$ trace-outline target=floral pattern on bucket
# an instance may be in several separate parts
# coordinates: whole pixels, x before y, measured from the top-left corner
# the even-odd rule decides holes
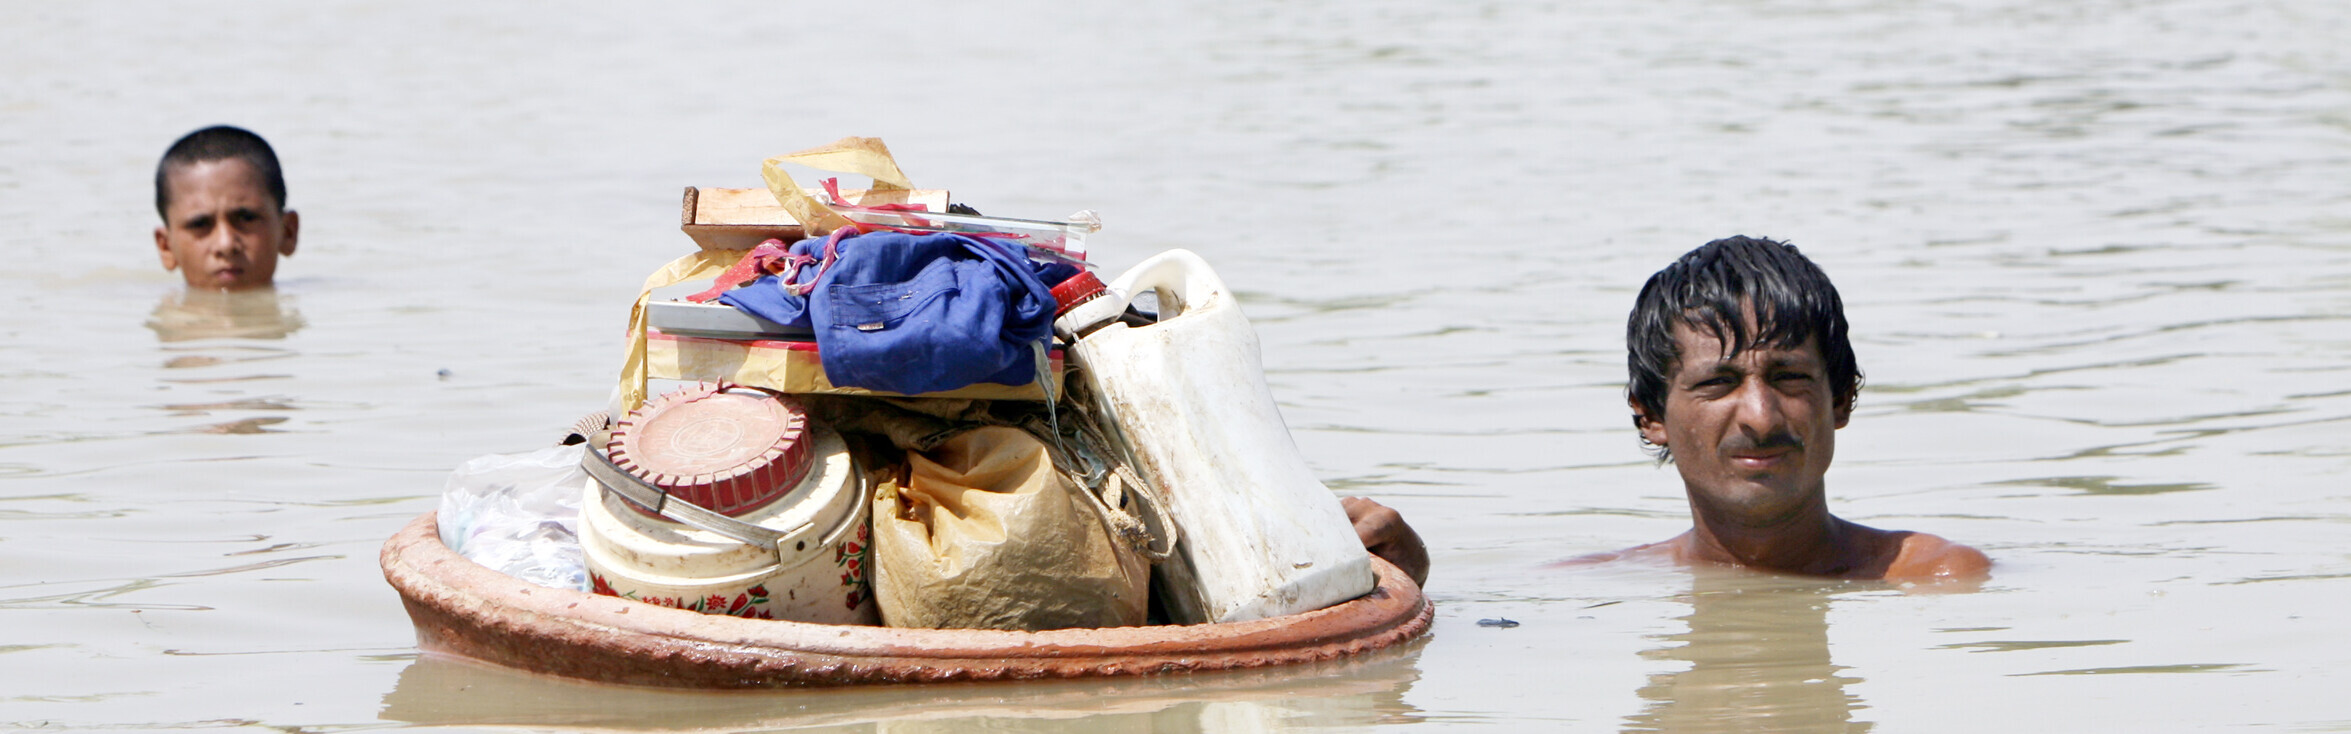
[[[689,600],[672,597],[647,596],[641,597],[633,590],[625,593],[619,592],[600,574],[591,574],[592,589],[595,594],[627,599],[652,605],[707,614],[733,616],[751,619],[775,619],[765,607],[769,600],[769,593],[763,584],[753,586],[730,599],[720,594]]]
[[[870,524],[859,524],[854,540],[836,546],[836,567],[843,568],[841,583],[848,588],[845,600],[847,608],[854,610],[871,598],[871,594],[866,562],[870,553]]]

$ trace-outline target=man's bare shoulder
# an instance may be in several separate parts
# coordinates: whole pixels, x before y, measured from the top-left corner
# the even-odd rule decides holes
[[[1884,580],[1895,581],[1978,580],[1988,577],[1992,563],[1986,555],[1975,548],[1957,543],[1933,534],[1913,532],[1903,537],[1896,557],[1885,569]]]

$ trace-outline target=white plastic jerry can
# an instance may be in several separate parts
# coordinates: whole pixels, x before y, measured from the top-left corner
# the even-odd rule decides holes
[[[1166,586],[1159,590],[1172,623],[1244,621],[1322,608],[1369,593],[1375,583],[1370,560],[1336,496],[1314,476],[1296,446],[1265,384],[1257,338],[1229,290],[1199,256],[1178,248],[1154,256],[1118,277],[1103,297],[1081,304],[1063,316],[1062,325],[1080,336],[1070,351],[1138,472],[1159,491],[1182,537],[1170,559],[1160,565]],[[1156,323],[1134,327],[1116,320],[1136,295],[1156,291],[1160,311]]]

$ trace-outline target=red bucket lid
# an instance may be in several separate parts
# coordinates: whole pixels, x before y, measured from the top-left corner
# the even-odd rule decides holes
[[[616,466],[678,498],[722,514],[735,515],[750,511],[784,494],[803,479],[811,467],[807,421],[800,406],[788,398],[724,385],[700,384],[666,394],[644,404],[613,428],[610,455]]]

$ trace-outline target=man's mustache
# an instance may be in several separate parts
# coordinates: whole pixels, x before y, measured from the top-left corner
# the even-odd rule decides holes
[[[1723,440],[1719,448],[1724,453],[1734,453],[1784,449],[1804,450],[1805,446],[1803,439],[1795,433],[1784,430],[1776,430],[1759,437],[1753,436],[1743,432],[1734,432]]]

